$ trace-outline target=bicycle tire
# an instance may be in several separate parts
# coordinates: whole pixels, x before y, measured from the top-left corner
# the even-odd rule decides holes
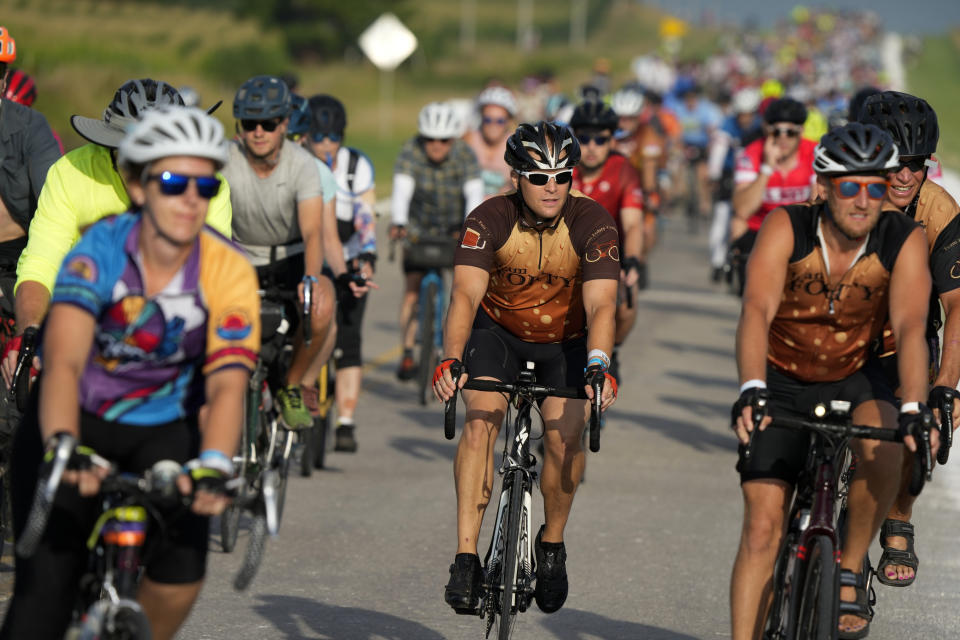
[[[278,528],[282,521],[289,475],[289,458],[283,458],[281,453],[277,469],[278,474],[277,491],[277,514]],[[287,432],[286,437],[288,438],[292,437],[292,432]]]
[[[796,640],[832,640],[836,638],[838,626],[837,613],[839,596],[838,591],[838,583],[839,573],[836,566],[833,542],[828,536],[819,535],[812,538],[808,547],[806,559],[803,564],[803,585],[799,592],[800,596],[797,620]]]
[[[523,503],[523,473],[518,470],[513,472],[510,478],[505,477],[511,484],[509,496],[508,523],[503,549],[504,554],[501,574],[500,615],[498,630],[498,640],[509,640],[512,630],[515,616],[518,610],[517,602],[518,596],[516,588],[517,584],[521,518]]]
[[[781,547],[776,560],[773,577],[773,597],[766,624],[764,638],[774,638],[779,640],[786,637],[787,629],[786,625],[790,622],[790,611],[786,608],[788,604],[788,597],[792,580],[792,571],[788,582],[788,572],[791,567],[791,559],[795,559],[796,554],[797,536],[796,532],[788,532]]]
[[[268,535],[266,517],[262,513],[258,513],[253,519],[250,528],[249,539],[243,561],[233,582],[234,590],[243,591],[249,586],[259,570],[265,548]]]
[[[221,544],[222,548],[225,553],[231,553],[235,548],[238,536],[241,513],[241,508],[233,502],[231,505],[226,508],[220,517],[220,526]]]
[[[325,468],[325,458],[330,421],[329,416],[329,411],[325,415],[314,418],[313,435],[313,464],[316,469],[321,469]]]
[[[315,428],[313,427],[307,429],[303,429],[298,432],[299,443],[301,446],[300,456],[298,461],[299,465],[299,472],[301,477],[311,477],[314,467],[314,447],[316,446],[315,439]]]
[[[438,289],[436,282],[431,282],[427,285],[425,294],[421,294],[420,351],[420,357],[418,365],[418,388],[420,405],[426,405],[430,395],[430,384],[434,366],[435,348],[435,315],[437,311],[435,306]]]

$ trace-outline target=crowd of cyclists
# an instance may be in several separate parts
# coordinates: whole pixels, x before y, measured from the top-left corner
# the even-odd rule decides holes
[[[807,415],[816,402],[848,400],[857,423],[899,428],[904,435],[953,404],[960,376],[960,304],[955,301],[960,260],[960,208],[938,182],[936,113],[922,97],[882,89],[878,24],[855,15],[815,12],[797,16],[767,38],[747,35],[704,63],[671,65],[653,55],[634,61],[635,79],[614,89],[604,60],[571,100],[545,76],[516,92],[493,80],[471,101],[430,102],[419,112],[416,132],[398,151],[392,175],[388,237],[402,249],[398,379],[414,378],[421,281],[432,268],[447,272],[452,291],[431,387],[445,401],[471,377],[513,381],[529,360],[539,383],[601,390],[602,408],[612,405],[621,382],[619,360],[651,280],[651,257],[667,217],[683,212],[692,231],[712,217],[703,275],[744,298],[736,348],[740,390],[731,423],[742,444],[738,463],[745,517],[730,587],[733,638],[761,638],[789,499],[804,464],[802,436],[766,429],[772,415]],[[363,320],[378,268],[374,166],[362,150],[346,145],[348,95],[296,95],[290,77],[256,75],[239,86],[231,103],[235,132],[231,138],[193,92],[150,77],[124,82],[98,117],[74,115],[69,123],[88,143],[65,153],[43,115],[32,109],[35,81],[17,68],[15,39],[0,26],[0,136],[4,151],[0,176],[0,313],[4,329],[3,378],[12,385],[27,328],[42,331],[40,357],[33,359],[31,403],[23,414],[5,408],[2,444],[10,449],[14,531],[22,529],[45,454],[71,436],[86,450],[63,480],[77,487],[62,495],[37,553],[16,561],[14,590],[0,638],[61,638],[77,596],[103,467],[89,462],[102,456],[122,470],[138,473],[165,458],[184,465],[179,491],[193,496],[192,511],[149,559],[138,595],[156,638],[173,638],[199,594],[205,573],[209,518],[224,511],[243,419],[244,395],[259,354],[261,290],[275,288],[295,293],[298,315],[310,330],[294,336],[276,406],[286,429],[307,430],[320,410],[318,376],[329,362],[335,365],[336,451],[357,452],[356,410],[363,383]],[[862,560],[873,537],[881,535],[878,581],[898,588],[913,584],[918,569],[908,483],[913,459],[898,444],[859,443],[843,554],[839,638],[865,638],[874,612]],[[584,468],[583,433],[588,400],[549,398],[542,403],[544,524],[535,539],[535,602],[547,614],[562,607],[569,591],[563,533]],[[444,597],[457,613],[476,614],[483,594],[478,535],[492,487],[493,450],[508,405],[500,394],[466,390],[467,421],[455,455],[457,547]]]

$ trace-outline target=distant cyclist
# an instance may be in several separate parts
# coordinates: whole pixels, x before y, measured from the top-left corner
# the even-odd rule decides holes
[[[276,76],[254,76],[243,83],[234,97],[233,114],[237,122],[238,137],[229,143],[229,160],[223,171],[232,188],[234,238],[249,254],[263,286],[298,292],[300,306],[304,300],[303,276],[311,276],[313,341],[307,346],[298,333],[284,387],[276,394],[283,422],[292,429],[312,427],[313,419],[304,401],[303,387],[312,388],[315,378],[310,369],[319,370],[323,363],[322,347],[333,322],[334,292],[329,280],[321,277],[324,258],[322,231],[323,219],[323,191],[320,171],[314,158],[299,145],[286,140],[286,129],[291,109],[291,94],[286,85]]]
[[[160,514],[171,523],[161,535],[152,527],[137,596],[157,640],[170,639],[187,617],[200,592],[206,570],[210,515],[221,514],[227,502],[223,482],[234,473],[231,457],[239,443],[245,393],[259,346],[259,304],[254,271],[237,246],[204,224],[209,203],[221,186],[215,172],[227,159],[222,124],[199,109],[168,105],[151,110],[119,143],[117,161],[132,199],[133,211],[95,223],[67,256],[57,278],[43,340],[44,367],[33,402],[14,443],[13,486],[15,527],[21,532],[32,502],[41,458],[67,434],[112,463],[122,472],[141,474],[162,459],[185,465],[177,484],[181,493],[194,496],[190,511],[162,510]],[[16,559],[14,590],[0,638],[63,639],[90,560],[87,541],[103,508],[98,489],[105,469],[94,467],[66,472],[47,527],[34,556]]]
[[[695,199],[694,204],[701,216],[706,215],[709,210],[710,196],[707,174],[707,149],[711,137],[722,121],[722,113],[716,105],[702,95],[701,89],[692,79],[684,77],[678,80],[673,96],[668,105],[675,115],[682,128],[681,137],[686,170],[694,172],[694,180],[687,183],[695,187],[695,193],[688,193],[686,197]]]
[[[395,162],[391,203],[392,225],[390,231],[391,239],[405,239],[403,262],[405,281],[400,313],[400,323],[403,352],[397,375],[402,381],[412,378],[416,370],[413,355],[417,326],[415,314],[421,281],[426,270],[419,262],[418,244],[439,246],[449,253],[449,267],[453,266],[455,239],[465,216],[483,200],[483,181],[476,157],[467,144],[461,140],[462,124],[454,109],[446,103],[434,102],[426,105],[419,113],[417,135],[404,143]]]
[[[581,159],[574,169],[572,187],[597,201],[612,217],[618,229],[621,273],[616,320],[615,342],[610,364],[611,374],[619,379],[618,347],[626,340],[635,322],[637,313],[636,299],[638,286],[645,286],[646,265],[641,262],[643,237],[643,193],[640,187],[640,177],[627,158],[613,150],[618,118],[613,109],[598,101],[586,101],[577,106],[571,118],[571,126],[580,145]]]
[[[608,213],[594,201],[571,192],[572,171],[581,156],[578,143],[568,128],[542,122],[520,125],[507,144],[506,159],[513,169],[514,193],[489,199],[471,213],[464,223],[457,253],[450,307],[444,328],[444,358],[434,374],[434,390],[439,399],[447,400],[455,390],[449,367],[462,359],[467,374],[460,376],[461,387],[468,377],[514,382],[526,361],[535,362],[537,382],[550,386],[583,387],[585,378],[603,375],[602,405],[607,408],[616,397],[616,382],[607,372],[614,340],[617,287],[620,275],[617,231]],[[568,591],[564,531],[585,464],[581,440],[589,407],[584,400],[548,398],[542,404],[545,452],[540,483],[544,498],[545,524],[532,542],[536,559],[535,600],[543,612],[551,613],[563,607]],[[500,425],[508,408],[505,396],[495,393],[465,391],[467,421],[458,446],[454,468],[457,497],[457,550],[444,600],[459,613],[476,613],[484,578],[476,546],[481,523],[492,489],[493,451]]]
[[[504,87],[492,86],[482,91],[477,98],[476,103],[480,118],[480,128],[467,132],[464,138],[477,158],[481,168],[484,185],[484,194],[486,198],[508,192],[513,188],[510,179],[510,169],[503,159],[506,141],[512,130],[513,119],[517,111],[517,104],[512,92]]]
[[[38,327],[45,316],[57,273],[66,254],[79,239],[82,231],[101,218],[124,211],[132,205],[126,183],[116,165],[116,149],[129,127],[148,110],[159,106],[183,104],[179,93],[167,83],[146,78],[126,81],[119,87],[99,119],[73,115],[71,120],[74,130],[91,142],[71,151],[51,165],[30,226],[28,242],[18,262],[15,306],[18,335],[31,326]],[[209,225],[229,237],[231,216],[229,184],[222,180],[218,193],[211,200],[207,212]],[[19,344],[15,344],[5,353],[2,366],[4,379],[9,385],[19,351]]]
[[[620,89],[611,96],[610,106],[618,118],[618,123],[615,138],[615,151],[629,158],[635,154],[640,146],[640,134],[642,130],[640,118],[644,105],[643,91],[638,87],[631,86]]]
[[[746,146],[737,157],[734,178],[733,207],[734,215],[730,227],[731,248],[741,256],[739,261],[740,281],[742,288],[745,264],[763,220],[769,212],[778,207],[811,200],[816,179],[813,167],[813,154],[816,143],[802,138],[803,125],[807,116],[806,108],[795,100],[784,98],[770,103],[764,112],[763,137]]]
[[[358,276],[365,280],[374,278],[377,257],[375,211],[376,202],[373,165],[367,156],[358,150],[344,145],[347,117],[343,104],[333,96],[318,94],[308,100],[309,126],[304,145],[331,169],[336,180],[335,217],[335,231],[341,244],[348,278]],[[350,452],[357,451],[354,418],[362,383],[362,325],[367,302],[366,291],[341,278],[337,288],[336,333],[336,387],[337,427],[335,433],[335,451]]]
[[[939,135],[937,114],[925,100],[906,93],[886,91],[872,94],[864,100],[858,118],[861,123],[875,125],[891,134],[900,151],[899,164],[887,174],[890,184],[884,204],[901,210],[925,229],[929,250],[929,264],[933,280],[927,327],[927,337],[930,348],[932,387],[929,397],[929,406],[939,413],[947,403],[952,403],[955,429],[960,419],[960,404],[956,390],[960,377],[960,240],[960,206],[943,188],[933,183],[928,176],[932,154],[936,151]],[[914,546],[914,527],[910,522],[915,498],[908,491],[913,459],[905,457],[900,491],[883,523],[880,536],[883,552],[877,564],[877,580],[891,586],[908,586],[914,582],[919,562]],[[896,344],[890,331],[884,333],[880,360],[892,387],[898,389]],[[943,333],[942,354],[938,337],[941,328]],[[944,319],[941,323],[941,304]]]

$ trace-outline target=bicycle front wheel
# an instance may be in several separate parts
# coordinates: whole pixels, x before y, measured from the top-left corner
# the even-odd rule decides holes
[[[498,640],[508,640],[511,634],[518,607],[517,579],[518,575],[518,562],[520,550],[521,526],[521,519],[524,500],[523,491],[523,474],[519,471],[514,471],[503,480],[510,483],[508,516],[503,549],[503,558],[501,576],[500,621],[498,631]]]
[[[435,328],[436,300],[438,288],[436,282],[430,282],[426,288],[425,294],[421,296],[420,349],[420,357],[418,365],[418,388],[420,404],[426,405],[429,399],[431,391],[431,380],[434,366],[435,350]]]
[[[804,581],[801,592],[797,624],[796,640],[833,640],[837,634],[838,582],[839,574],[835,560],[833,542],[829,537],[820,535],[813,538],[810,543],[805,564]]]

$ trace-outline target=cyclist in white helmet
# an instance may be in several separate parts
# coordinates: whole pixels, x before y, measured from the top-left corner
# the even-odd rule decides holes
[[[610,106],[619,118],[618,129],[616,133],[614,150],[630,159],[638,149],[638,136],[640,121],[640,117],[644,104],[643,94],[640,89],[632,86],[627,86],[612,94]]]
[[[511,169],[503,159],[507,139],[512,129],[517,109],[516,99],[510,90],[499,86],[491,86],[480,93],[476,101],[480,122],[479,128],[467,132],[465,140],[476,156],[481,167],[484,184],[484,198],[509,192],[513,188],[510,178]]]
[[[459,138],[463,135],[463,125],[453,108],[444,102],[432,102],[423,107],[418,117],[418,134],[404,144],[395,162],[391,203],[392,215],[391,238],[404,240],[403,268],[405,276],[405,290],[400,309],[403,355],[397,374],[401,380],[411,379],[415,371],[413,356],[416,328],[414,313],[417,304],[421,279],[428,269],[440,262],[447,268],[452,268],[455,239],[459,233],[463,218],[483,200],[483,182],[477,158],[466,143]],[[431,258],[428,266],[426,256],[435,253],[426,247],[448,254],[448,259],[436,260]]]
[[[137,598],[150,623],[153,639],[172,639],[199,594],[205,574],[210,515],[220,514],[226,505],[225,482],[233,473],[232,455],[239,443],[244,396],[259,347],[259,304],[255,272],[240,249],[204,223],[209,205],[223,182],[215,174],[228,158],[221,123],[199,109],[168,105],[150,111],[119,143],[117,166],[123,172],[133,206],[130,212],[95,223],[67,256],[57,277],[43,341],[45,367],[38,381],[39,389],[14,441],[13,488],[15,527],[20,532],[32,500],[45,445],[54,448],[67,434],[123,471],[139,475],[161,460],[173,460],[188,469],[176,481],[180,493],[194,496],[189,512],[158,510],[164,520],[177,514],[176,524],[154,540],[152,528],[147,535],[150,548]],[[60,640],[66,632],[88,560],[87,538],[101,511],[97,496],[105,469],[96,465],[66,473],[46,530],[33,557],[16,563],[15,588],[0,637]]]

